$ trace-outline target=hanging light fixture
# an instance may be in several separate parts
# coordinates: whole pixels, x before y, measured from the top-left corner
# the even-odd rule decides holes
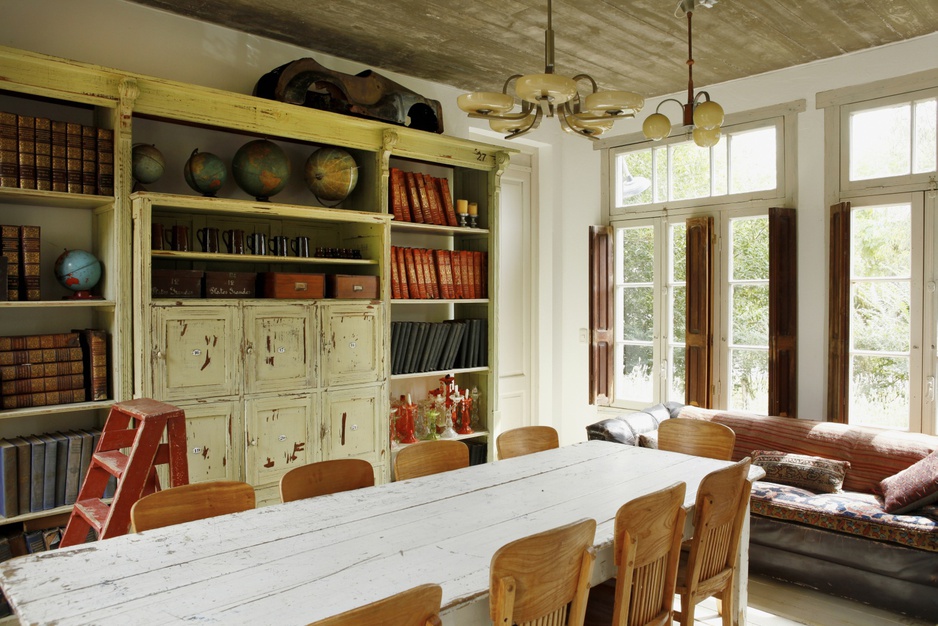
[[[512,75],[505,81],[502,92],[477,92],[460,95],[457,100],[457,105],[471,117],[487,119],[492,129],[505,134],[507,139],[515,138],[537,128],[542,118],[557,116],[564,131],[594,139],[612,127],[616,119],[632,117],[641,110],[645,100],[638,94],[626,91],[600,91],[595,80],[585,73],[572,78],[554,74],[554,33],[552,29],[551,0],[548,0],[547,27],[545,34],[545,69],[544,74]],[[593,91],[582,98],[578,86],[586,81]],[[508,94],[508,88],[514,82],[515,95]],[[520,100],[521,111],[515,111],[516,97]]]
[[[654,114],[650,115],[643,124],[643,132],[646,137],[653,140],[660,140],[670,135],[671,129],[671,121],[659,111],[666,102],[674,102],[683,108],[683,125],[688,128],[693,128],[692,136],[695,143],[704,148],[714,146],[719,142],[721,135],[720,128],[724,119],[724,112],[721,106],[712,100],[706,91],[701,91],[695,95],[693,81],[692,68],[694,63],[692,49],[692,15],[697,3],[709,9],[717,0],[681,0],[678,5],[676,14],[685,13],[687,18],[688,42],[688,92],[686,104],[670,97],[659,104]]]

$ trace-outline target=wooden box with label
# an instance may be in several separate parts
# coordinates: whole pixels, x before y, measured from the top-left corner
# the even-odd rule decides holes
[[[326,275],[326,293],[328,298],[349,299],[379,299],[378,276],[346,275],[331,275]]]
[[[206,271],[204,279],[204,298],[251,298],[255,297],[257,273],[251,272],[234,272]]]
[[[152,274],[152,297],[195,298],[201,297],[203,272],[198,270],[171,270],[153,269]]]
[[[268,298],[289,299],[320,299],[324,297],[324,274],[319,274],[268,272],[263,274],[262,278],[264,297]]]

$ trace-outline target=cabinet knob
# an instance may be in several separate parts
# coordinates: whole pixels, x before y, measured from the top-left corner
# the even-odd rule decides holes
[[[253,353],[254,349],[253,344],[247,344],[246,348],[245,349],[245,353],[249,355]]]
[[[157,359],[163,359],[165,355],[164,354],[162,350],[158,349],[154,351],[154,357]]]

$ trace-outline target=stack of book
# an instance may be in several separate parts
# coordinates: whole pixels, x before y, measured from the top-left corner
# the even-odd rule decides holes
[[[0,270],[4,275],[0,289],[5,293],[3,300],[24,300],[37,301],[41,299],[40,284],[40,227],[25,225],[0,225],[0,250],[4,262]]]
[[[395,221],[421,223],[453,227],[459,226],[447,178],[436,178],[425,174],[403,171],[397,168],[390,168],[389,201]]]
[[[104,331],[92,329],[66,333],[0,337],[0,409],[12,409],[108,399],[107,335]]]
[[[487,453],[488,443],[477,441],[464,441],[469,448],[470,466],[485,464],[487,461]]]
[[[488,262],[487,253],[479,251],[468,251],[415,248],[392,246],[391,253],[391,276],[392,298],[397,299],[480,299],[488,297]]]
[[[114,194],[114,142],[112,130],[79,124],[0,111],[0,186],[108,196]]]
[[[391,354],[392,358],[391,371],[393,375],[440,371],[488,366],[487,344],[487,319],[461,319],[436,323],[426,322],[407,322],[399,321],[391,323]]]

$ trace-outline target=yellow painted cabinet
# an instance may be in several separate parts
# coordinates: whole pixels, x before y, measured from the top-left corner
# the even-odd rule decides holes
[[[386,394],[386,385],[380,384],[370,386],[328,391],[324,394],[323,413],[323,455],[328,458],[345,458],[352,457],[364,459],[376,465],[384,465],[388,436],[387,423],[382,414],[382,401]]]
[[[323,366],[323,387],[378,382],[384,378],[384,352],[382,348],[383,326],[382,304],[370,302],[361,304],[341,302],[322,304]]]
[[[246,464],[247,480],[257,488],[277,484],[284,472],[295,467],[320,460],[321,454],[318,446],[320,425],[319,415],[320,393],[270,396],[248,399],[245,403],[245,415],[247,444],[246,453]]]
[[[187,458],[190,483],[214,480],[241,480],[241,461],[243,448],[240,434],[243,430],[241,406],[239,402],[231,401],[215,401],[191,406],[183,406],[186,417]]]
[[[319,352],[317,344],[318,318],[314,307],[306,304],[275,306],[263,304],[244,305],[244,341],[246,388],[247,393],[256,393],[289,390],[303,390],[318,387],[318,370]]]

